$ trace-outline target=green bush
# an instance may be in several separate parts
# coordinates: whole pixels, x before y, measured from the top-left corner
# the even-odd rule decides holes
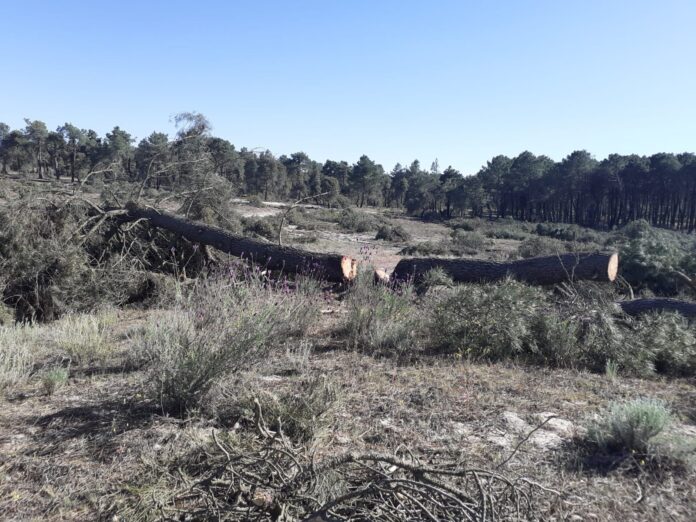
[[[337,221],[340,227],[345,231],[357,233],[362,233],[377,230],[381,222],[375,217],[367,214],[363,212],[359,212],[352,209],[344,209],[340,214]]]
[[[587,436],[588,440],[602,450],[608,452],[628,453],[633,452],[644,454],[649,453],[651,440],[660,434],[671,422],[671,414],[663,402],[652,399],[638,399],[627,402],[621,403],[612,403],[607,410],[603,411],[588,427]]]
[[[379,240],[394,241],[398,241],[402,242],[409,241],[411,238],[410,234],[407,232],[403,226],[399,225],[391,226],[393,225],[381,225],[378,230],[375,239]]]
[[[630,223],[614,234],[609,243],[619,250],[621,258],[621,275],[636,289],[647,289],[657,294],[674,295],[679,289],[674,272],[678,270],[692,276],[696,271],[696,246],[692,237],[686,234],[653,228],[646,220],[639,220]]]
[[[566,241],[585,243],[603,243],[603,238],[602,234],[594,230],[585,228],[572,224],[538,223],[534,232],[538,235]]]
[[[259,418],[259,409],[266,428],[276,432],[282,430],[284,435],[297,442],[311,442],[324,437],[332,420],[332,412],[338,400],[338,392],[336,386],[324,375],[301,380],[299,389],[294,392],[268,393],[253,387],[241,390],[236,387],[222,392],[223,400],[218,399],[219,404],[214,405],[216,415],[223,421],[249,425],[256,429]]]
[[[477,232],[465,232],[461,230],[454,230],[451,235],[452,242],[456,248],[465,252],[468,253],[474,254],[485,248],[487,244],[486,238]]]
[[[490,285],[462,285],[435,305],[429,326],[430,336],[436,350],[443,353],[454,353],[474,359],[496,360],[515,357],[523,354],[532,340],[531,319],[548,305],[546,294],[542,290],[510,280]]]
[[[363,352],[386,355],[391,354],[404,354],[417,348],[418,320],[418,315],[411,286],[404,286],[396,290],[374,282],[372,273],[366,271],[361,273],[354,283],[346,300],[347,315],[343,328],[350,347]]]
[[[631,336],[634,346],[639,347],[643,350],[650,352],[654,368],[657,373],[679,376],[691,376],[696,375],[696,331],[693,325],[681,315],[674,313],[646,314],[636,321]]]
[[[407,246],[398,253],[403,256],[412,256],[416,255],[427,256],[444,256],[453,254],[453,249],[451,244],[443,241],[437,242],[427,241]]]
[[[257,270],[251,273],[231,274],[227,277],[202,283],[185,302],[159,322],[149,324],[140,335],[139,342],[141,357],[149,366],[153,392],[165,411],[176,414],[182,414],[199,407],[212,386],[222,378],[240,371],[264,360],[272,350],[282,345],[282,340],[292,335],[302,335],[318,316],[318,300],[311,288],[306,290],[300,286],[292,290],[282,282],[276,284],[264,280]]]
[[[521,242],[518,248],[518,254],[523,258],[528,258],[566,253],[567,251],[566,246],[562,241],[550,238],[542,237],[530,237]]]

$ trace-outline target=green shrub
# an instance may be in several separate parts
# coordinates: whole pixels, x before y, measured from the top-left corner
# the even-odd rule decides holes
[[[391,226],[393,225],[381,225],[378,230],[375,239],[379,240],[394,241],[398,241],[402,242],[409,241],[411,238],[410,234],[407,232],[403,226],[399,225]]]
[[[483,249],[488,243],[482,235],[476,232],[465,232],[460,230],[456,230],[451,233],[451,238],[455,247],[465,252],[474,254]]]
[[[343,230],[356,233],[362,233],[375,230],[379,227],[380,221],[375,217],[367,214],[363,212],[359,212],[352,209],[344,209],[340,214],[337,221],[339,225]]]
[[[523,258],[528,258],[566,253],[567,252],[566,245],[561,241],[555,239],[543,237],[530,237],[521,242],[518,248],[518,254]]]
[[[431,338],[437,351],[447,353],[453,353],[476,359],[495,360],[514,357],[523,354],[532,340],[531,319],[547,306],[547,297],[542,290],[510,280],[490,285],[463,285],[435,305],[429,327]]]
[[[452,245],[443,241],[437,242],[427,241],[408,246],[402,249],[399,253],[399,255],[408,256],[413,256],[417,255],[426,256],[444,256],[453,254]]]
[[[602,234],[594,230],[585,228],[572,224],[538,223],[534,232],[538,235],[566,241],[585,243],[602,243],[603,239]]]
[[[441,267],[435,267],[424,274],[422,279],[419,284],[420,287],[425,290],[436,287],[441,286],[450,288],[454,286],[454,282],[450,275]]]
[[[343,328],[350,347],[363,352],[381,354],[402,354],[417,348],[418,316],[411,286],[405,286],[396,290],[383,285],[374,283],[373,274],[366,271],[361,273],[354,283],[346,300],[347,316]]]
[[[631,336],[632,344],[646,351],[650,352],[655,370],[657,373],[679,376],[691,376],[696,375],[696,331],[687,319],[677,313],[662,313],[645,315],[636,320]]]
[[[501,226],[499,227],[495,227],[485,231],[484,234],[487,238],[502,239],[523,240],[530,236],[527,232],[518,230],[513,227]]]
[[[673,295],[678,291],[677,279],[673,273],[678,270],[692,276],[696,271],[696,246],[692,237],[686,234],[653,228],[646,220],[639,220],[630,223],[614,234],[609,243],[616,247],[620,251],[621,261],[621,275],[636,289],[648,289],[658,294]]]
[[[272,241],[277,241],[278,237],[278,232],[280,221],[276,216],[271,216],[264,218],[244,218],[242,222],[244,236],[259,237]]]
[[[210,388],[222,378],[240,371],[264,360],[273,349],[281,346],[284,338],[293,335],[302,335],[309,326],[315,322],[318,314],[318,301],[310,289],[297,288],[291,289],[283,283],[274,284],[263,280],[258,271],[202,283],[189,298],[163,320],[148,325],[140,335],[139,344],[141,356],[150,366],[152,390],[166,412],[182,414],[199,407]]]
[[[0,392],[27,379],[31,372],[33,366],[32,339],[34,330],[29,326],[0,326]]]
[[[66,384],[69,376],[69,372],[67,369],[60,367],[52,368],[44,372],[41,377],[42,388],[47,395],[51,395],[59,388]]]
[[[638,399],[627,402],[621,403],[612,403],[607,410],[603,411],[588,427],[587,436],[588,440],[602,450],[608,452],[628,453],[633,452],[644,454],[649,453],[651,440],[660,434],[671,423],[671,414],[662,401],[651,399]]]

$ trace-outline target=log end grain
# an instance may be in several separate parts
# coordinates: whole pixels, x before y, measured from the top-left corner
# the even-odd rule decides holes
[[[608,262],[607,271],[608,280],[611,282],[615,281],[618,274],[619,261],[619,257],[618,253],[613,253],[610,257]]]

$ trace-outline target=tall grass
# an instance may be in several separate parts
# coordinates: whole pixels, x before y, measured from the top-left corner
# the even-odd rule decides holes
[[[0,392],[10,387],[22,382],[28,378],[31,372],[33,365],[33,327],[21,325],[19,326],[0,326]]]
[[[92,314],[69,314],[51,326],[51,330],[58,348],[66,353],[71,359],[77,363],[101,362],[112,352],[112,345],[109,340],[110,329],[116,319],[113,311],[107,310]]]

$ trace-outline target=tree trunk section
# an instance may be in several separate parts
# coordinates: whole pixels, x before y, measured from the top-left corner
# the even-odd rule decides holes
[[[668,298],[648,298],[644,299],[637,299],[629,301],[621,301],[617,303],[624,313],[633,316],[637,316],[648,313],[661,312],[676,312],[689,319],[696,318],[696,303],[692,302]]]
[[[151,208],[145,208],[133,203],[126,204],[129,220],[146,219],[154,226],[165,229],[182,236],[190,241],[213,247],[223,252],[258,263],[271,270],[278,270],[290,273],[309,273],[330,282],[341,282],[353,280],[357,274],[357,260],[337,254],[325,254],[309,252],[290,247],[283,247],[230,233],[223,229],[180,217]]]
[[[395,280],[404,280],[412,278],[417,282],[432,268],[442,268],[455,282],[466,283],[479,283],[499,281],[509,276],[523,282],[536,285],[551,285],[566,281],[587,280],[610,282],[615,280],[618,270],[618,254],[582,253],[573,253],[544,257],[532,258],[505,263],[468,259],[418,258],[402,259],[397,265],[392,276]]]

